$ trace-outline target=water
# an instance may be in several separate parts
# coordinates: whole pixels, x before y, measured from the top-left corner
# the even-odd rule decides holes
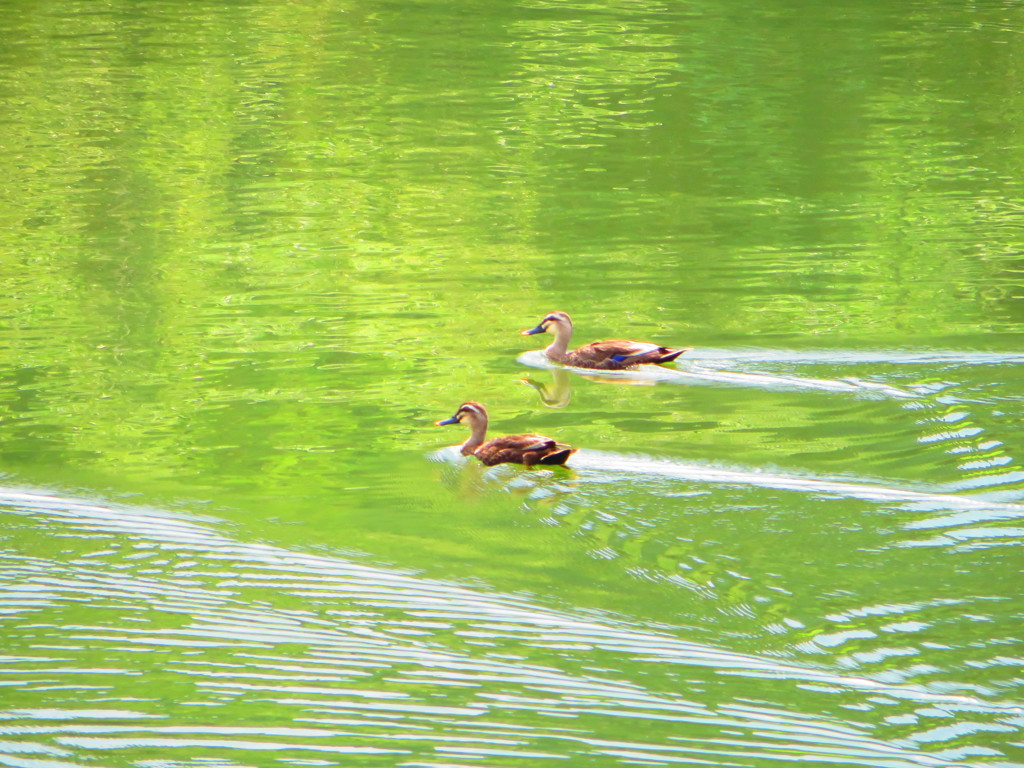
[[[974,694],[930,692],[917,685],[846,675],[818,667],[738,654],[680,639],[672,631],[644,629],[611,617],[588,617],[537,606],[533,600],[471,589],[340,559],[233,541],[206,527],[152,510],[111,507],[11,488],[2,497],[5,510],[28,519],[9,528],[31,539],[41,527],[75,545],[58,560],[12,554],[4,560],[10,583],[4,610],[20,629],[9,638],[7,665],[12,689],[4,731],[13,738],[7,764],[22,765],[24,754],[66,758],[98,752],[108,759],[149,764],[146,755],[200,754],[231,762],[267,750],[286,763],[358,759],[370,765],[436,759],[555,759],[569,755],[581,764],[601,764],[604,758],[661,763],[785,764],[795,752],[813,764],[940,765],[949,763],[876,738],[843,720],[786,709],[793,698],[828,709],[885,708],[893,725],[929,718],[932,728],[916,737],[926,742],[963,729],[948,722],[970,714],[970,732],[1009,730],[1000,722],[1019,718],[1019,707]]]
[[[793,2],[555,4],[267,2],[6,4],[0,16],[0,162],[6,182],[0,203],[0,758],[2,766],[403,765],[1021,766],[1021,552],[1024,487],[1023,237],[1024,154],[1019,141],[1024,8],[1014,2],[827,5]],[[601,374],[552,366],[520,332],[554,309],[572,313],[579,342],[621,336],[694,347],[670,368]],[[456,456],[463,428],[433,426],[468,398],[488,405],[494,432],[539,431],[580,447],[567,469],[486,468]]]

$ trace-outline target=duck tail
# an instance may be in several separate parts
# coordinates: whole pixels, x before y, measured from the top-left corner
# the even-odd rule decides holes
[[[563,465],[566,461],[577,449],[570,446],[565,446],[556,451],[545,455],[538,460],[538,464],[549,465]]]
[[[672,349],[666,350],[666,353],[661,355],[654,361],[658,364],[662,364],[670,362],[674,360],[692,348],[682,348],[680,349]]]

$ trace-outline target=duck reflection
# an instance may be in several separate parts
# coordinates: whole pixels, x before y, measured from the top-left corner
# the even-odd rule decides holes
[[[556,409],[563,408],[570,403],[572,391],[569,374],[566,370],[559,368],[550,369],[551,377],[551,383],[538,381],[531,377],[521,379],[522,383],[527,384],[535,390],[545,406]]]
[[[577,474],[569,467],[560,467],[557,471],[539,465],[525,470],[518,466],[506,464],[488,467],[477,462],[463,460],[459,459],[445,464],[440,477],[443,484],[463,499],[474,499],[489,496],[497,490],[519,499],[528,509],[538,505],[549,505],[574,493],[577,489]]]
[[[557,409],[566,407],[571,400],[572,388],[570,370],[563,368],[550,368],[551,379],[550,383],[539,380],[533,376],[519,380],[534,389],[545,406]],[[636,386],[653,386],[656,382],[648,380],[583,374],[572,370],[572,375],[600,383]]]

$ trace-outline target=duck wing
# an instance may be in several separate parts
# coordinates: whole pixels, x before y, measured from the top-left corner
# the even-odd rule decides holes
[[[621,368],[644,363],[663,363],[670,362],[690,348],[675,349],[664,347],[654,343],[620,339],[590,343],[570,353],[569,363],[596,368]]]
[[[660,349],[659,345],[647,342],[619,339],[594,342],[578,349],[577,352],[607,358],[615,356],[633,356],[642,355]]]
[[[485,465],[490,466],[502,463],[519,463],[529,465],[540,463],[562,463],[575,449],[542,435],[532,434],[511,435],[495,438],[481,445],[474,453]],[[545,461],[546,457],[553,456],[564,452],[564,457],[559,461]]]

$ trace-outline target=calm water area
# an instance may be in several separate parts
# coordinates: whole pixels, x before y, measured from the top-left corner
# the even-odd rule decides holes
[[[0,6],[0,767],[41,768],[668,766],[1024,767],[1024,3],[1019,0],[678,0],[380,0],[236,1],[4,0]],[[694,348],[666,368],[601,375],[555,365],[538,352],[551,337],[519,335],[556,309],[572,314],[578,343],[620,336]],[[434,426],[468,399],[488,406],[493,434],[538,431],[579,447],[566,468],[485,467],[456,455],[465,426]]]

